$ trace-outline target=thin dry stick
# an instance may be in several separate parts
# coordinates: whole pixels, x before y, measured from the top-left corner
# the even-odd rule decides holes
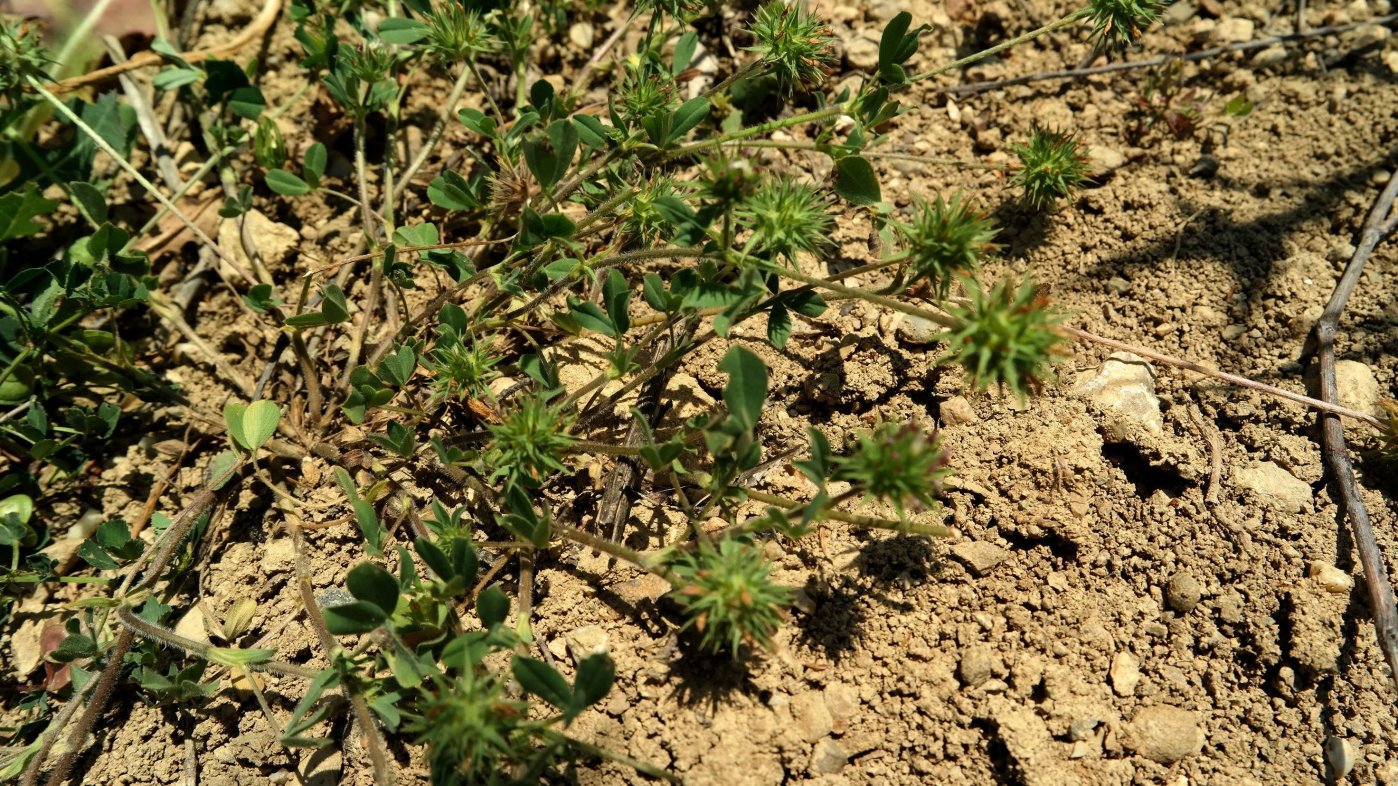
[[[1158,66],[1177,61],[1190,62],[1205,60],[1232,52],[1265,48],[1278,44],[1343,33],[1365,25],[1388,25],[1398,20],[1398,13],[1374,19],[1308,30],[1304,32],[1273,36],[1253,41],[1236,43],[1182,55],[1164,55],[1143,60],[1110,64],[1095,67],[1048,71],[992,81],[958,84],[936,88],[931,92],[956,95],[971,95],[1034,82],[1061,79],[1080,79],[1092,76]]]
[[[1377,639],[1394,679],[1398,681],[1398,606],[1384,560],[1359,490],[1345,445],[1342,420],[1331,414],[1321,414],[1323,458],[1338,491],[1341,508],[1349,517],[1365,578]],[[1345,269],[1321,317],[1316,325],[1307,349],[1314,349],[1318,357],[1320,373],[1320,398],[1331,402],[1338,401],[1334,344],[1339,319],[1376,246],[1393,232],[1398,221],[1392,207],[1398,194],[1398,177],[1391,177],[1387,186],[1377,200],[1366,222],[1357,248]]]
[[[292,522],[287,527],[293,537],[294,561],[298,590],[309,619],[326,653],[327,658],[333,658],[341,646],[327,628],[318,602],[315,597],[305,556],[305,540],[301,528]],[[344,694],[349,700],[364,737],[373,769],[373,783],[391,786],[394,782],[390,773],[385,742],[363,697],[346,684]]]
[[[259,13],[240,34],[227,43],[205,49],[180,53],[183,59],[192,64],[211,58],[224,56],[232,53],[256,40],[273,24],[281,8],[281,0],[266,0]],[[165,62],[164,57],[153,51],[148,50],[136,54],[125,62],[56,83],[50,89],[55,93],[60,94],[73,91],[89,85],[100,84],[121,74],[141,68],[160,65]]]

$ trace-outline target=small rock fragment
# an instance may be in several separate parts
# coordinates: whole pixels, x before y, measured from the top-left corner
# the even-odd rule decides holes
[[[1365,364],[1351,360],[1340,360],[1335,363],[1335,374],[1339,400],[1342,405],[1369,414],[1379,414],[1379,403],[1382,397],[1381,387],[1372,370]]]
[[[1250,19],[1234,17],[1221,20],[1214,28],[1211,37],[1217,44],[1226,44],[1247,42],[1252,40],[1255,30],[1255,23]]]
[[[860,704],[858,692],[854,687],[848,684],[839,682],[830,682],[823,691],[826,707],[832,719],[832,733],[841,734],[847,729],[850,722],[856,715]]]
[[[845,41],[845,57],[850,66],[863,70],[871,70],[877,67],[879,62],[879,41],[864,34],[859,34]]]
[[[1100,175],[1113,172],[1122,167],[1126,162],[1125,156],[1115,149],[1093,145],[1088,148],[1087,156],[1094,175]]]
[[[1155,705],[1141,710],[1127,727],[1124,741],[1127,747],[1143,757],[1167,766],[1200,752],[1205,742],[1205,736],[1195,714],[1181,708],[1165,705]]]
[[[1359,49],[1377,45],[1387,40],[1393,34],[1387,27],[1377,24],[1365,24],[1353,30],[1350,46]]]
[[[962,682],[969,687],[978,687],[990,679],[993,669],[993,657],[990,647],[986,645],[974,645],[964,650],[958,668],[958,675]]]
[[[984,576],[1009,557],[1009,552],[991,543],[979,541],[965,541],[951,546],[950,551],[952,557],[961,562],[976,576]]]
[[[1117,695],[1125,697],[1133,695],[1141,679],[1140,662],[1138,658],[1130,652],[1122,651],[1114,656],[1109,673],[1113,689]]]
[[[179,636],[206,644],[211,643],[203,613],[197,606],[191,608],[178,620],[173,629],[174,633]]]
[[[976,421],[976,414],[970,402],[964,396],[955,396],[942,403],[939,408],[939,414],[943,426],[951,426],[972,423]]]
[[[592,25],[587,22],[577,22],[570,26],[568,33],[569,40],[575,45],[581,49],[586,50],[590,50],[595,40],[595,31]]]
[[[1339,594],[1347,594],[1354,588],[1354,581],[1353,577],[1332,564],[1320,560],[1310,561],[1308,568],[1308,575],[1316,581],[1326,591]]]
[[[586,658],[595,654],[604,654],[608,652],[610,640],[609,635],[604,629],[596,625],[588,625],[576,629],[564,635],[568,651],[575,663],[579,663]]]
[[[808,691],[792,698],[789,705],[793,720],[803,739],[807,742],[814,742],[832,734],[834,722],[822,692]]]
[[[1281,466],[1269,461],[1259,461],[1237,471],[1234,477],[1237,485],[1250,492],[1265,505],[1286,512],[1304,512],[1312,505],[1312,492],[1310,485],[1297,478]]]
[[[1353,744],[1347,739],[1330,734],[1326,739],[1323,745],[1328,769],[1328,783],[1339,783],[1344,782],[1354,766],[1356,757]]]
[[[814,775],[829,774],[835,774],[841,772],[848,763],[848,754],[838,743],[830,739],[821,739],[814,747],[809,765],[809,772]]]
[[[1202,587],[1194,576],[1186,572],[1180,572],[1173,575],[1167,583],[1164,594],[1166,605],[1173,610],[1181,614],[1187,614],[1193,610],[1201,600],[1203,593]]]
[[[927,319],[913,315],[905,315],[899,322],[895,331],[898,338],[907,344],[922,345],[936,343],[938,336],[945,332],[945,328]]]
[[[1289,56],[1288,50],[1282,44],[1277,44],[1263,49],[1253,56],[1251,61],[1252,65],[1259,68],[1263,68],[1281,63],[1287,60]]]
[[[1154,376],[1150,366],[1141,358],[1131,353],[1117,352],[1112,354],[1095,375],[1081,382],[1075,388],[1073,392],[1100,406],[1108,414],[1103,427],[1105,438],[1113,442],[1129,442],[1143,435],[1159,435],[1164,431],[1160,400],[1155,393]]]

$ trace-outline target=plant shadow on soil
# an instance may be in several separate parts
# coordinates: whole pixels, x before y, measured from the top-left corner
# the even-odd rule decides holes
[[[798,621],[799,639],[802,644],[822,652],[828,658],[838,661],[858,644],[869,617],[870,599],[901,614],[913,611],[912,606],[891,596],[885,589],[918,585],[934,578],[941,571],[941,564],[927,538],[903,535],[870,540],[862,546],[852,563],[856,575],[840,575],[833,582],[812,576],[802,590],[818,610],[814,614],[802,615]]]

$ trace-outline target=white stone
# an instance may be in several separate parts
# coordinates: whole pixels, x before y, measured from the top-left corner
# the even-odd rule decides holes
[[[1303,512],[1311,507],[1313,494],[1310,485],[1297,478],[1281,466],[1269,461],[1259,461],[1235,472],[1234,480],[1238,486],[1250,492],[1265,505],[1286,512]]]
[[[1138,658],[1129,652],[1123,651],[1114,655],[1109,674],[1113,689],[1120,697],[1133,696],[1141,678],[1140,663]]]
[[[1079,383],[1073,392],[1100,406],[1108,415],[1104,427],[1104,437],[1111,442],[1130,442],[1142,432],[1151,436],[1159,435],[1164,431],[1159,399],[1155,393],[1154,376],[1150,365],[1132,353],[1118,352],[1112,354],[1095,375]]]
[[[1309,562],[1308,569],[1308,575],[1315,580],[1319,586],[1328,592],[1339,594],[1347,594],[1353,589],[1355,582],[1353,577],[1332,564],[1319,560]]]
[[[1212,32],[1212,40],[1219,44],[1225,44],[1247,42],[1252,40],[1255,30],[1255,25],[1252,20],[1238,17],[1234,17],[1220,20]]]
[[[568,651],[575,663],[579,663],[586,658],[595,654],[606,654],[609,649],[609,635],[604,629],[596,625],[589,625],[575,629],[565,635]]]

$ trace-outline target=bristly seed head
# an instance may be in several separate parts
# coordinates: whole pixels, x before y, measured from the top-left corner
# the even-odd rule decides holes
[[[1063,317],[1048,307],[1047,300],[1028,279],[1015,288],[1003,279],[988,291],[975,282],[967,282],[971,301],[965,305],[952,305],[948,310],[963,324],[940,337],[949,343],[948,353],[939,362],[956,362],[966,368],[973,388],[1008,388],[1021,398],[1041,388],[1041,381],[1065,337],[1056,327]]]
[[[833,38],[827,28],[799,2],[786,3],[779,0],[771,0],[759,9],[752,23],[751,32],[757,43],[748,50],[757,52],[788,92],[807,88],[824,80],[834,59],[831,44]]]
[[[1050,209],[1088,179],[1089,165],[1079,140],[1071,133],[1037,127],[1033,129],[1028,143],[1014,148],[1020,160],[1020,168],[1010,181],[1023,189],[1023,201],[1035,210]]]
[[[774,633],[784,617],[784,609],[791,599],[791,591],[770,581],[771,566],[760,547],[743,540],[728,537],[716,545],[704,540],[696,550],[680,555],[672,566],[673,573],[680,581],[680,587],[672,596],[683,608],[687,620],[684,627],[695,629],[701,636],[701,647],[716,654],[727,649],[736,660],[741,644],[769,647]]]
[[[913,273],[913,282],[926,279],[938,299],[946,299],[955,274],[973,271],[977,266],[982,254],[996,248],[992,241],[999,231],[992,221],[970,207],[959,190],[948,203],[939,196],[930,204],[921,200],[915,202],[913,219],[908,223],[896,225],[898,232],[902,235]]]
[[[798,252],[813,252],[831,243],[830,236],[834,221],[827,209],[827,200],[815,187],[784,178],[770,178],[761,182],[738,211],[738,216],[752,231],[751,250],[770,259],[781,257],[793,263]]]
[[[1161,11],[1165,3],[1160,0],[1089,0],[1089,17],[1093,26],[1093,37],[1099,41],[1104,48],[1112,50],[1121,50],[1136,43],[1143,31],[1159,19]]]
[[[855,450],[847,456],[837,458],[831,480],[847,481],[868,496],[885,500],[892,504],[901,518],[906,519],[907,508],[934,508],[945,478],[950,474],[949,462],[940,445],[938,430],[934,427],[929,434],[915,423],[884,422],[874,428],[873,433],[859,437]]]

